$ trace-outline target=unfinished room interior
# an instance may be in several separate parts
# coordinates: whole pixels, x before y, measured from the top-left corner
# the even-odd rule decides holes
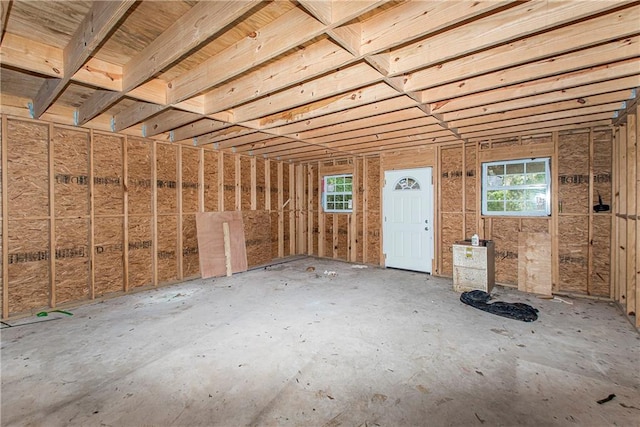
[[[638,96],[640,84],[640,1],[411,1],[347,0],[205,1],[179,0],[43,1],[1,0],[0,88],[1,138],[1,425],[6,426],[450,426],[640,425],[640,202],[640,170]],[[533,318],[510,318],[508,314],[526,308]]]

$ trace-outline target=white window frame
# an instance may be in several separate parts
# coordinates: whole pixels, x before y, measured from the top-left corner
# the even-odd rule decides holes
[[[519,159],[512,160],[488,162],[482,164],[482,215],[487,216],[516,216],[520,217],[533,216],[551,216],[551,182],[550,157],[543,158]],[[503,211],[489,210],[488,192],[496,190],[515,191],[523,191],[533,193],[538,192],[536,197],[540,199],[544,198],[545,207],[544,210],[507,210],[507,206],[508,200],[505,193],[503,201]],[[545,183],[504,184],[504,179],[510,174],[507,174],[507,166],[517,164],[524,164],[522,176],[526,177],[528,164],[544,162]],[[489,174],[491,167],[494,171],[496,166],[504,166],[505,174],[501,175],[491,182],[492,178]],[[522,199],[521,203],[536,203],[532,200],[525,200],[526,197]],[[493,200],[494,207],[498,200]]]
[[[338,175],[327,175],[323,177],[322,184],[322,195],[321,201],[324,212],[333,213],[351,213],[353,210],[353,174],[340,174]],[[334,181],[340,181],[341,179],[348,180],[348,183],[337,183]]]

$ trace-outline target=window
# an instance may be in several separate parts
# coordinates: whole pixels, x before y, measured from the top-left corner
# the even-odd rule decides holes
[[[352,188],[353,180],[352,175],[332,175],[330,176],[325,176],[323,180],[323,184],[322,205],[325,212],[352,212]]]
[[[519,160],[483,163],[482,168],[482,215],[531,216],[545,216],[550,215],[550,163],[549,158]]]
[[[396,190],[420,190],[420,186],[419,182],[414,179],[410,177],[402,177],[396,184],[394,188]]]

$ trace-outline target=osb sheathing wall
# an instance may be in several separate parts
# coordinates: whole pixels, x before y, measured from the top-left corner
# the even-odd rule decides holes
[[[283,187],[283,179],[289,179],[291,165],[275,161],[229,154],[222,154],[207,147],[192,147],[32,120],[2,116],[2,127],[1,243],[2,251],[2,317],[6,318],[44,309],[90,301],[95,298],[178,281],[199,276],[198,247],[194,214],[202,211],[243,210],[248,262],[251,267],[264,264],[276,257],[292,254],[296,248],[283,246],[291,237],[289,216],[295,217],[292,207],[286,210],[268,195],[270,187],[276,200],[289,196],[289,186]],[[276,227],[271,229],[271,216],[276,219]]]
[[[604,204],[612,205],[612,132],[610,128],[592,129],[588,128],[545,134],[533,137],[519,137],[473,143],[462,146],[439,147],[439,200],[441,208],[439,212],[441,248],[439,273],[449,277],[452,273],[451,244],[457,240],[468,239],[476,232],[483,238],[495,241],[496,282],[516,286],[518,281],[519,256],[518,251],[518,232],[543,232],[551,234],[552,264],[552,291],[609,297],[611,286],[611,253],[610,249],[612,216],[611,211],[595,213],[593,209],[600,195]],[[552,167],[552,215],[548,217],[486,217],[481,215],[481,166],[483,162],[550,156]]]
[[[615,198],[614,203],[614,217],[612,263],[613,286],[611,290],[611,297],[620,304],[627,316],[640,328],[640,317],[637,312],[640,307],[640,261],[638,257],[640,250],[640,222],[638,218],[640,211],[640,204],[638,200],[640,196],[640,156],[638,152],[638,140],[640,136],[640,119],[636,105],[627,115],[624,122],[615,130],[613,159],[614,165],[613,181]]]

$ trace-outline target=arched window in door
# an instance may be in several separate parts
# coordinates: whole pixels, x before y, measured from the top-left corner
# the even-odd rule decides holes
[[[394,188],[394,190],[420,190],[420,185],[418,181],[411,177],[404,177],[397,181],[397,182]]]

